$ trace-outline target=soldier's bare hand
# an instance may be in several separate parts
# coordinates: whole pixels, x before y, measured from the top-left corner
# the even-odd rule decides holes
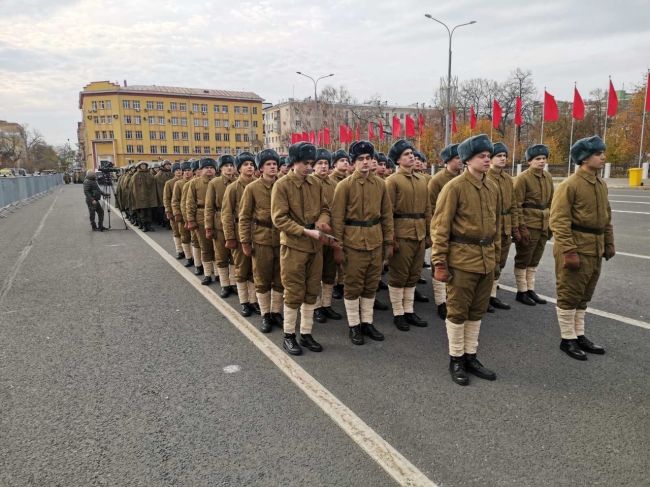
[[[313,239],[318,240],[320,239],[320,234],[319,230],[305,228],[304,230],[303,228],[303,233],[304,235]]]
[[[167,212],[166,211],[165,216],[168,221],[172,220],[172,213]]]
[[[330,234],[332,233],[332,229],[330,225],[324,222],[317,222],[315,226],[317,230],[321,231],[321,232]]]
[[[196,222],[192,221],[187,223],[187,228],[190,230],[196,229],[198,226]]]
[[[229,249],[233,250],[237,248],[237,240],[235,239],[228,239],[227,241],[226,239],[225,246],[228,250]]]
[[[387,260],[391,259],[394,253],[394,246],[391,244],[387,245],[386,244],[384,248],[385,250],[385,260]]]
[[[211,240],[214,238],[213,231],[211,228],[206,228],[205,233],[206,235],[206,239]]]
[[[563,253],[564,264],[563,267],[569,270],[578,270],[580,267],[580,258],[578,254],[575,250]]]
[[[433,277],[436,281],[443,282],[448,282],[450,278],[450,274],[446,263],[442,262],[434,264],[433,271]]]
[[[606,260],[608,260],[614,257],[616,252],[615,251],[615,246],[612,242],[611,244],[606,244],[605,247],[604,256]]]
[[[176,223],[180,223],[182,220],[182,215],[178,214],[174,216],[174,220]]]
[[[530,243],[530,233],[526,226],[522,224],[519,228],[519,230],[521,237],[521,242],[524,246],[528,246]]]
[[[242,243],[242,250],[244,254],[248,257],[251,257],[252,255],[252,248],[250,244],[251,243]]]
[[[334,260],[337,265],[342,265],[344,261],[345,258],[344,253],[341,247],[340,246],[334,249]]]

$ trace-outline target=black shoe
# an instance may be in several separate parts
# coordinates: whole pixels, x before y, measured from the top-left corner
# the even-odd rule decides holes
[[[430,264],[426,262],[423,263],[423,268],[431,268],[431,264]]]
[[[355,325],[357,326],[349,327],[349,334],[351,342],[356,345],[362,345],[366,342],[365,341],[362,334],[360,325]]]
[[[240,314],[245,317],[248,317],[252,315],[253,311],[253,309],[250,303],[242,303],[240,309]]]
[[[212,282],[212,277],[210,276],[204,276],[201,282],[202,285],[210,285]]]
[[[152,230],[149,224],[144,224],[140,227],[144,233],[148,232],[152,231]]]
[[[342,284],[338,284],[333,286],[332,298],[337,299],[343,299],[344,293],[344,287]]]
[[[252,309],[255,314],[261,315],[261,310],[258,303],[256,302],[252,303],[251,304]]]
[[[577,337],[577,343],[581,350],[589,353],[602,355],[605,354],[605,349],[600,346],[595,344],[583,335]]]
[[[324,349],[319,343],[314,340],[311,334],[300,334],[300,338],[299,343],[303,346],[314,352],[320,352]]]
[[[447,314],[447,310],[446,303],[442,303],[437,306],[437,313],[439,317],[443,320],[446,320]]]
[[[195,268],[194,274],[198,276],[203,275],[204,271],[204,269],[203,265],[200,265]]]
[[[465,386],[469,384],[469,378],[466,373],[465,358],[464,356],[458,357],[450,356],[450,360],[449,369],[452,381],[461,386]]]
[[[363,334],[367,336],[371,339],[377,341],[383,341],[385,337],[382,333],[377,330],[371,323],[361,323],[360,327]]]
[[[487,313],[493,313],[495,312],[495,308],[493,307],[488,303],[488,306],[486,310]]]
[[[426,280],[425,279],[420,277],[417,282],[417,284],[426,284]]]
[[[150,226],[152,225],[150,224],[146,224],[145,227],[145,229],[149,229],[147,230],[153,232],[156,230]]]
[[[587,357],[586,353],[582,350],[578,344],[578,339],[562,339],[560,345],[560,349],[572,358],[577,360],[586,361]]]
[[[176,255],[176,259],[180,260],[185,258],[185,256],[184,252],[178,252]]]
[[[219,296],[224,299],[229,297],[232,293],[231,287],[229,286],[222,286],[220,292],[219,291]]]
[[[492,370],[485,368],[477,358],[475,354],[465,354],[465,359],[466,371],[482,379],[492,381],[496,380],[496,374]]]
[[[187,268],[194,266],[194,262],[193,258],[188,258],[185,264],[185,267],[189,267]]]
[[[388,285],[383,281],[380,279],[377,290],[386,290],[388,289]]]
[[[107,228],[102,225],[101,224],[98,228],[98,229],[100,232],[109,231],[109,228]]]
[[[497,309],[506,310],[510,310],[511,306],[503,302],[497,297],[490,297],[489,304],[493,307]]]
[[[381,311],[385,311],[389,309],[389,306],[376,298],[375,299],[373,305],[373,309],[376,310]]]
[[[528,289],[527,294],[535,303],[540,304],[547,304],[547,301],[539,297],[535,291],[533,290],[529,290]]]
[[[91,222],[91,225],[92,231],[97,231],[98,229],[98,228],[95,222]]]
[[[281,328],[283,327],[283,317],[281,313],[273,313],[272,311],[271,316],[274,325]]]
[[[314,310],[314,318],[316,322],[321,323],[326,323],[327,321],[327,317],[322,306]]]
[[[424,320],[421,319],[417,314],[413,313],[405,313],[404,317],[405,317],[406,322],[410,325],[416,326],[419,327],[426,327],[428,326],[428,322]]]
[[[420,293],[418,289],[415,289],[414,296],[414,301],[417,302],[429,302],[429,298]]]
[[[327,319],[340,320],[342,319],[342,315],[332,309],[331,306],[327,306],[329,307],[322,307],[321,309]]]
[[[297,344],[295,332],[290,334],[285,333],[283,341],[283,347],[286,352],[292,355],[301,355],[302,351],[301,347]]]
[[[273,319],[270,313],[267,313],[263,315],[262,320],[262,324],[259,330],[263,333],[269,333],[272,331],[273,325]]]
[[[528,294],[528,292],[522,292],[518,291],[516,295],[516,301],[529,306],[534,306],[537,304],[533,300]]]
[[[405,315],[400,315],[398,316],[394,316],[394,323],[397,328],[401,331],[409,331],[410,327],[406,320]]]

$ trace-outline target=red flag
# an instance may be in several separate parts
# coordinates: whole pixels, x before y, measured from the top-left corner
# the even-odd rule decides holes
[[[574,89],[574,95],[572,113],[572,117],[576,120],[583,120],[585,115],[585,106],[582,98],[579,92],[575,86]]]
[[[452,134],[457,133],[458,129],[457,128],[456,117],[456,113],[455,109],[452,109],[451,116],[451,128]]]
[[[475,129],[477,124],[477,117],[473,106],[471,106],[470,109],[470,129]]]
[[[385,136],[384,131],[383,122],[380,118],[379,125],[379,137],[380,141],[383,141]]]
[[[492,117],[492,126],[496,129],[498,129],[501,122],[502,116],[502,109],[500,105],[496,99],[493,100]]]
[[[405,124],[405,136],[408,137],[415,137],[415,122],[413,118],[409,115],[406,115]]]
[[[321,146],[322,144],[322,130],[319,130],[317,133],[316,144],[317,146]]]
[[[368,139],[371,140],[375,140],[376,137],[374,131],[374,127],[372,122],[369,122],[368,125]]]
[[[308,142],[307,141],[309,140],[309,136],[308,132],[302,132],[301,142],[302,141]]]
[[[327,146],[328,145],[331,143],[330,130],[329,128],[325,128],[324,131],[324,142]]]
[[[553,122],[559,120],[559,110],[556,102],[554,96],[549,93],[545,89],[544,96],[544,110],[543,117],[545,122]]]
[[[400,120],[397,116],[393,116],[392,125],[392,136],[395,140],[401,136],[401,124]]]
[[[650,87],[650,73],[649,71],[648,76],[646,88],[645,112],[650,112],[650,97],[648,96]]]
[[[515,107],[514,122],[516,126],[520,126],[523,124],[522,111],[522,102],[521,97],[517,97],[516,100]]]
[[[607,116],[613,117],[617,114],[618,100],[617,94],[610,79],[609,86],[608,103],[607,112]]]
[[[421,113],[419,113],[418,116],[418,131],[420,136],[424,135],[423,134],[425,123],[424,115]]]
[[[300,141],[301,139],[301,134],[299,133],[292,133],[291,136],[291,144],[294,144]]]
[[[341,124],[339,126],[339,139],[341,143],[346,143],[347,141],[347,129],[345,125]]]

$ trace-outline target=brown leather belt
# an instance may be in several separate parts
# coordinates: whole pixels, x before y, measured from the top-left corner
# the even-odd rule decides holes
[[[206,207],[203,205],[197,205],[197,208],[199,209],[203,209]]]
[[[586,227],[575,224],[572,223],[571,228],[576,231],[581,233],[585,233],[597,235],[601,235],[605,233],[605,229]]]
[[[254,220],[257,225],[260,226],[268,228],[273,228],[273,226],[272,222],[255,219],[256,220]]]
[[[393,216],[394,219],[423,219],[425,218],[425,214],[423,213],[394,213]]]
[[[464,244],[470,244],[474,245],[487,246],[491,245],[494,241],[494,237],[484,238],[478,239],[480,238],[475,238],[467,237],[463,236],[451,235],[450,240],[452,242]]]
[[[315,229],[315,224],[313,223],[309,224],[304,225],[304,228],[307,229]]]
[[[344,222],[346,226],[367,227],[372,227],[379,224],[380,223],[380,219],[375,219],[366,221],[350,220],[345,220]]]
[[[548,205],[546,204],[526,203],[522,203],[522,208],[530,208],[535,209],[544,210],[548,208]]]

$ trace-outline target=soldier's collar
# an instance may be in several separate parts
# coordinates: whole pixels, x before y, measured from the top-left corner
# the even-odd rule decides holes
[[[487,174],[484,174],[481,180],[479,180],[470,173],[468,169],[463,172],[463,176],[469,181],[478,189],[487,184],[486,183]]]
[[[304,180],[297,176],[295,172],[291,171],[288,175],[291,181],[299,188],[302,186],[303,182],[305,182],[311,185],[312,184],[311,178],[307,177],[304,178]]]
[[[600,178],[591,172],[580,169],[577,169],[579,170],[575,173],[580,176],[587,181],[593,184],[595,184]]]

